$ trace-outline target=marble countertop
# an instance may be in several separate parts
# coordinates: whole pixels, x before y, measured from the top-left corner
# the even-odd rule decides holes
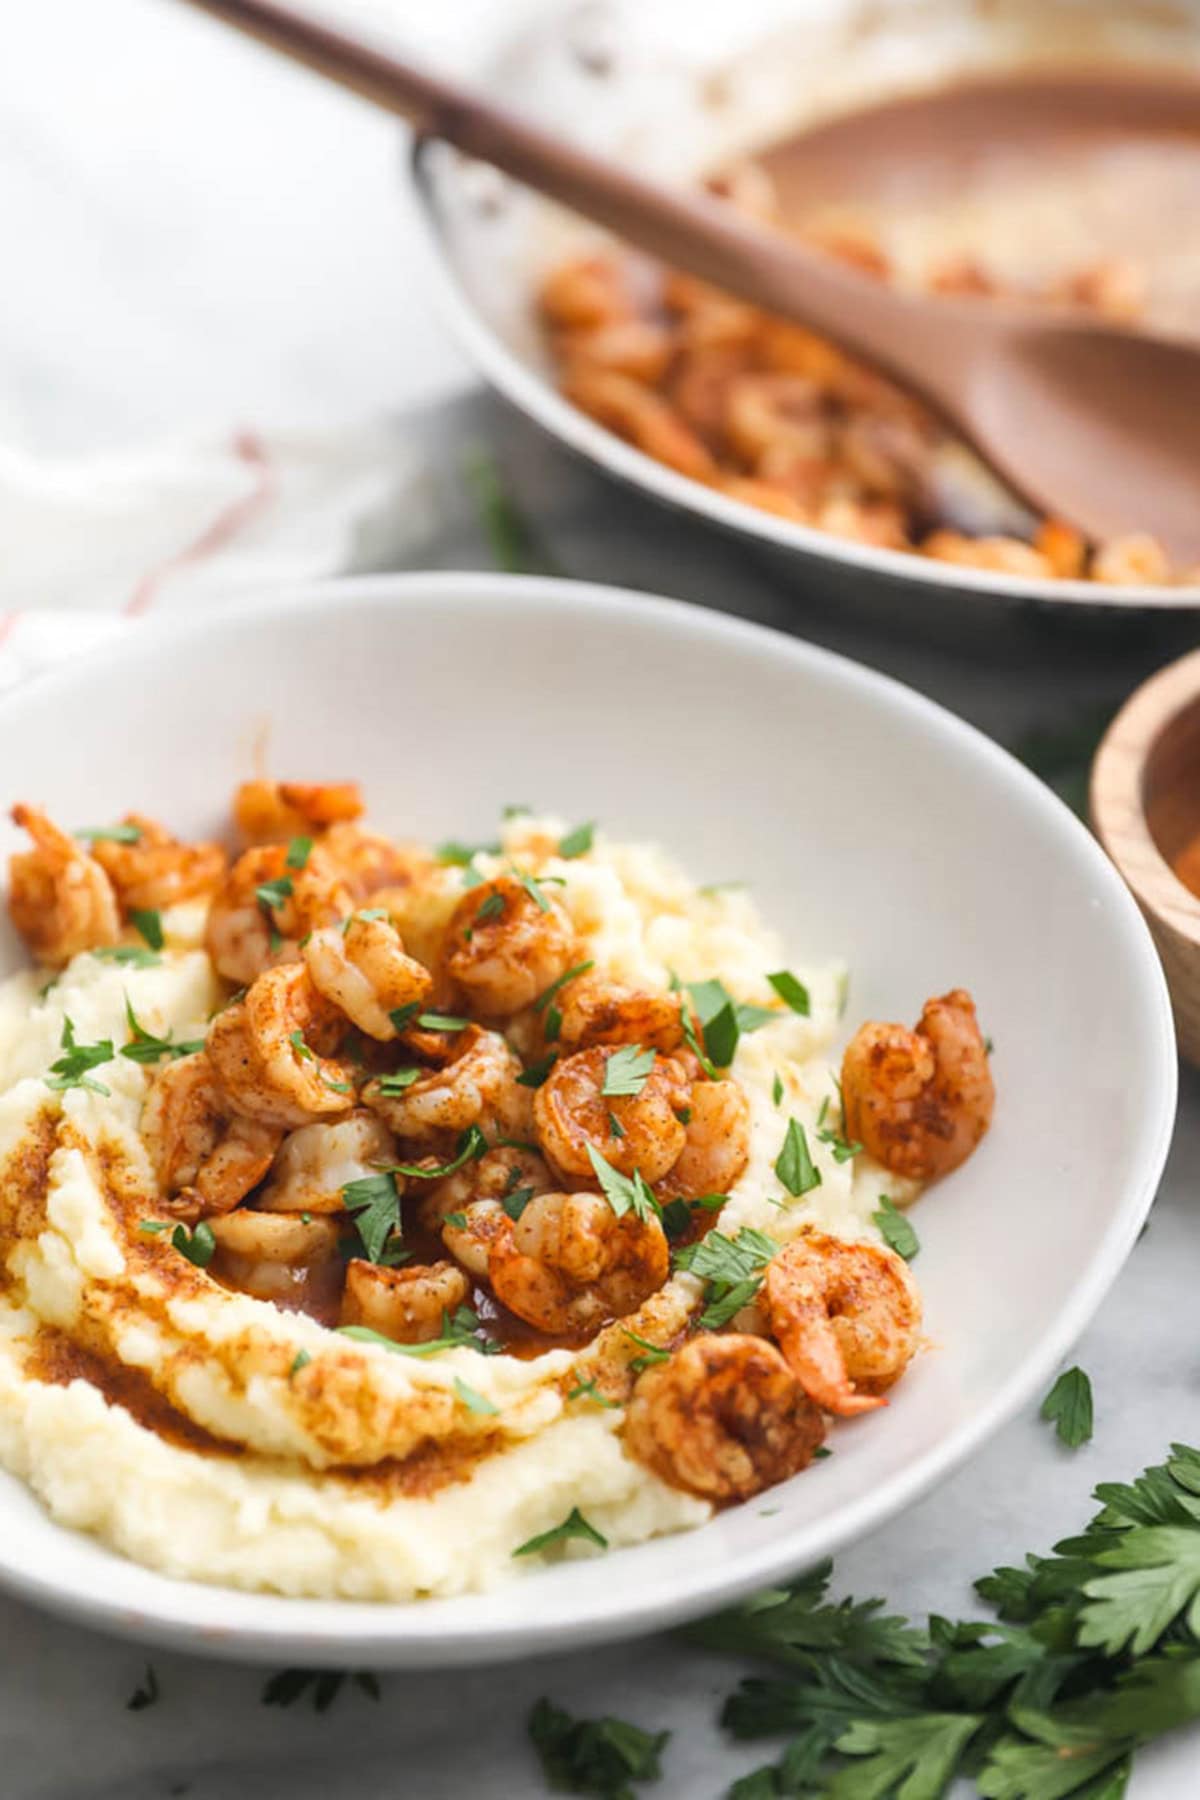
[[[457,475],[463,446],[482,437],[498,449],[517,495],[566,572],[668,591],[797,631],[898,675],[1010,743],[1032,725],[1056,726],[1118,701],[1141,674],[1196,641],[1192,621],[1062,621],[1046,612],[936,609],[913,618],[899,597],[836,593],[615,492],[483,397],[410,281],[395,131],[385,122],[159,0],[44,0],[22,12],[15,53],[0,61],[0,235],[22,253],[8,261],[0,307],[0,441],[61,454],[252,422],[322,423],[366,413],[397,414],[397,429],[427,448],[431,472],[426,540],[409,560],[478,567],[487,557]],[[714,1800],[763,1755],[723,1740],[715,1716],[739,1669],[659,1639],[496,1669],[384,1677],[381,1702],[347,1690],[326,1715],[261,1706],[262,1670],[155,1653],[161,1701],[141,1713],[124,1710],[146,1662],[136,1646],[103,1639],[0,1598],[0,1633],[8,1649],[0,1684],[0,1790],[8,1800],[266,1800],[270,1797],[536,1795],[544,1791],[523,1731],[530,1704],[545,1692],[581,1714],[617,1713],[672,1732],[661,1800]],[[1200,1437],[1200,1362],[1190,1330],[1200,1246],[1200,1077],[1184,1072],[1177,1139],[1150,1225],[1077,1353],[1096,1389],[1095,1441],[1068,1454],[1030,1408],[935,1494],[837,1559],[838,1592],[886,1595],[895,1611],[970,1614],[972,1577],[1048,1545],[1084,1520],[1095,1481],[1132,1475],[1176,1439]],[[1200,1736],[1193,1733],[1139,1756],[1132,1800],[1183,1800],[1200,1792]],[[485,0],[445,0],[411,30],[433,54],[454,55],[485,14]],[[356,8],[410,26],[403,0],[360,0]]]

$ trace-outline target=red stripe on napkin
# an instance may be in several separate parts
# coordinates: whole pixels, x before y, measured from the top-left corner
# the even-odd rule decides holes
[[[224,508],[195,540],[149,571],[140,579],[124,609],[125,616],[134,617],[150,609],[163,583],[182,568],[203,560],[227,545],[275,499],[277,479],[266,447],[254,433],[247,431],[236,434],[232,446],[234,453],[253,473],[253,482],[247,493]],[[0,625],[0,642],[4,630]]]

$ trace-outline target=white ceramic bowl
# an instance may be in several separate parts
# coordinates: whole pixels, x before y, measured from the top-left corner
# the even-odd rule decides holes
[[[743,0],[735,7],[696,4],[694,0],[581,0],[537,7],[523,29],[506,31],[485,53],[481,81],[507,103],[577,141],[668,182],[692,182],[702,171],[800,126],[932,86],[1032,65],[1078,67],[1085,44],[1087,65],[1189,65],[1200,52],[1200,8],[1194,0],[1168,10],[1152,0],[881,0],[806,0],[798,21],[795,0]],[[417,146],[409,167],[439,311],[489,383],[548,432],[609,475],[679,510],[785,555],[815,580],[850,571],[860,586],[884,587],[893,603],[916,591],[962,600],[1031,601],[1090,608],[1196,609],[1200,588],[1041,580],[955,566],[911,553],[858,544],[764,512],[678,474],[617,437],[560,396],[531,304],[541,275],[563,258],[604,241],[603,233],[435,142]],[[1014,529],[1012,506],[976,489],[973,480],[958,502],[981,532]],[[1052,242],[1062,233],[1061,213],[1053,220]]]
[[[915,1210],[923,1247],[917,1264],[934,1351],[919,1358],[884,1413],[834,1431],[835,1455],[758,1501],[724,1512],[701,1530],[515,1579],[489,1594],[400,1606],[290,1600],[167,1580],[51,1523],[19,1481],[0,1476],[0,1584],[93,1625],[214,1654],[377,1667],[482,1661],[637,1634],[695,1615],[800,1569],[885,1520],[947,1474],[1046,1385],[1123,1264],[1156,1189],[1173,1123],[1176,1072],[1171,1016],[1157,959],[1133,900],[1087,832],[1038,781],[984,737],[899,685],[792,639],[681,604],[563,582],[439,573],[337,583],[184,625],[141,626],[117,647],[79,660],[0,701],[0,761],[9,800],[38,801],[67,823],[141,808],[187,833],[214,830],[264,738],[271,770],[300,777],[361,776],[377,823],[407,835],[487,837],[503,804],[517,799],[664,844],[702,880],[745,878],[797,957],[845,955],[853,968],[847,1027],[867,1016],[911,1019],[927,995],[969,985],[995,1043],[997,1121],[978,1154]],[[0,944],[0,968],[20,966],[24,954],[10,932]]]

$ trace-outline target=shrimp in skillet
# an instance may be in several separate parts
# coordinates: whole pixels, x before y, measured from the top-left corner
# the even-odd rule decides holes
[[[828,1412],[849,1417],[886,1404],[879,1395],[901,1377],[919,1346],[921,1302],[907,1264],[891,1248],[843,1241],[815,1230],[805,1230],[768,1263],[763,1288],[770,1329],[794,1375],[812,1400]]]
[[[960,989],[927,1002],[915,1031],[896,1024],[873,1022],[861,1026],[844,1053],[842,1075],[845,1137],[862,1143],[868,1152],[897,1175],[928,1181],[953,1171],[971,1154],[991,1124],[995,1096],[987,1049],[979,1030],[972,996]]]
[[[13,823],[29,832],[34,841],[32,850],[15,853],[10,860],[9,909],[14,925],[38,961],[50,967],[62,967],[77,954],[116,943],[121,931],[116,895],[106,871],[75,839],[62,831],[40,810],[17,804],[12,812]]]

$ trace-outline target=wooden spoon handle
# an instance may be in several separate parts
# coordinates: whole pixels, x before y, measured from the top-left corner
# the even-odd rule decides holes
[[[798,319],[922,387],[936,403],[961,354],[968,355],[974,332],[970,310],[939,305],[937,330],[931,334],[928,304],[904,295],[736,212],[726,203],[700,193],[681,194],[644,182],[617,164],[584,151],[491,104],[482,98],[277,0],[190,0],[191,4],[402,117],[422,132],[437,136],[603,226],[652,255],[761,306]]]

